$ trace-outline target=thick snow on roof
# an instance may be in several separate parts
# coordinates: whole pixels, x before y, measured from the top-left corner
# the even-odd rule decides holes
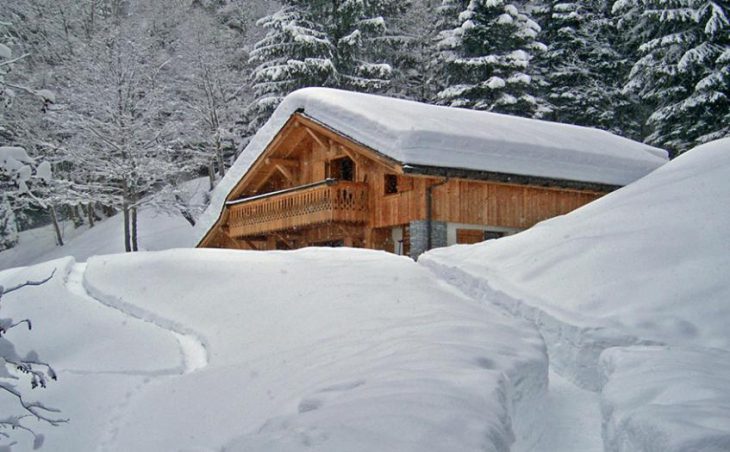
[[[287,97],[279,109],[291,112],[302,107],[306,115],[351,138],[404,164],[459,168],[618,185],[625,185],[641,177],[666,162],[667,155],[665,151],[623,138],[600,130],[472,110],[437,106],[380,96],[329,89],[311,88],[298,91]]]
[[[287,96],[268,122],[257,133],[216,190],[209,210],[200,220],[201,237],[218,217],[225,197],[279,131],[293,113],[303,110],[307,116],[348,137],[404,164],[467,169],[616,185],[625,185],[649,173],[667,161],[666,151],[595,129],[516,117],[486,112],[438,106],[374,95],[323,88],[305,88]]]

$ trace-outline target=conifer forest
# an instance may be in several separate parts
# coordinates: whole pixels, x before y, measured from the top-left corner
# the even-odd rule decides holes
[[[126,249],[137,250],[137,212],[145,205],[181,213],[193,224],[199,210],[179,189],[181,182],[204,176],[214,184],[287,94],[302,87],[320,86],[367,92],[446,106],[490,111],[598,128],[669,150],[675,156],[697,145],[730,135],[730,5],[725,0],[578,0],[572,1],[424,0],[6,0],[0,10],[0,251],[14,246],[20,230],[64,220],[89,225],[118,212],[124,216]]]

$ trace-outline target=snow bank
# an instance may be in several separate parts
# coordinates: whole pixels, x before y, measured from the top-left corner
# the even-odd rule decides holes
[[[225,250],[181,250],[96,257],[81,265],[68,258],[34,266],[0,272],[0,285],[45,277],[56,267],[56,276],[45,285],[9,294],[3,301],[3,315],[32,318],[34,330],[12,332],[23,353],[33,348],[58,370],[59,381],[29,394],[60,410],[71,422],[56,428],[30,422],[30,426],[45,435],[48,450],[321,450],[506,451],[515,440],[528,436],[547,389],[547,360],[542,338],[531,325],[464,297],[409,259],[382,252],[317,248],[291,252],[260,253]],[[1,412],[10,413],[16,401],[0,398]],[[18,436],[20,450],[31,443]]]
[[[83,226],[77,229],[69,221],[60,224],[65,243],[63,247],[56,246],[55,235],[51,225],[19,232],[19,244],[12,248],[0,252],[0,270],[16,267],[31,265],[72,255],[77,261],[85,261],[91,256],[124,252],[123,229],[123,220],[120,214],[98,222],[93,229]],[[191,247],[196,244],[195,230],[181,215],[158,212],[153,207],[145,206],[140,209],[138,216],[139,244],[141,249],[153,251],[174,248]],[[208,189],[208,181],[206,177],[185,182],[182,187],[186,198],[190,198],[195,205],[202,204]]]
[[[459,246],[431,251],[418,260],[469,294],[534,322],[545,338],[552,366],[581,386],[601,392],[606,451],[728,450],[730,434],[729,369],[730,269],[730,211],[725,207],[730,196],[730,139],[723,139],[694,149],[638,181],[565,216],[549,220],[521,234],[472,246]]]
[[[267,123],[260,129],[216,189],[210,207],[201,219],[198,231],[201,238],[217,219],[227,194],[264,150],[292,114],[302,110],[308,116],[367,146],[404,164],[469,169],[618,185],[625,185],[643,176],[666,162],[666,151],[616,136],[601,130],[471,110],[437,106],[380,96],[322,88],[306,88],[295,92],[286,97]]]
[[[225,250],[182,250],[91,258],[84,280],[91,294],[108,304],[166,328],[173,328],[195,334],[206,345],[209,365],[190,374],[150,383],[131,399],[116,423],[113,450],[306,450],[484,450],[503,451],[529,428],[527,421],[536,415],[547,385],[547,363],[543,341],[532,326],[463,297],[409,259],[382,252],[347,249],[312,249],[289,252],[248,252]]]
[[[617,338],[636,338],[670,344],[690,344],[728,349],[730,345],[730,330],[726,327],[730,312],[730,240],[726,237],[730,226],[730,210],[724,207],[730,196],[730,138],[698,147],[638,181],[567,215],[546,221],[520,234],[475,245],[434,250],[419,259],[428,266],[442,268],[502,294],[525,310],[536,309],[560,324],[612,336],[590,339],[599,348],[627,343],[623,339],[616,343]]]
[[[34,350],[42,360],[49,362],[58,373],[58,380],[50,383],[46,389],[24,389],[29,401],[39,400],[48,406],[62,410],[58,417],[70,419],[68,423],[55,428],[26,419],[24,424],[45,435],[45,449],[76,451],[95,450],[107,441],[116,417],[133,393],[141,389],[150,379],[164,375],[179,374],[183,365],[176,339],[167,332],[154,325],[133,319],[127,315],[106,307],[84,295],[82,290],[72,290],[68,281],[74,262],[71,258],[66,258],[31,267],[0,272],[0,284],[9,287],[30,280],[42,280],[56,270],[54,278],[42,286],[25,288],[3,296],[2,316],[17,319],[31,318],[33,327],[30,331],[20,328],[12,329],[7,336],[22,355]],[[5,416],[19,413],[16,400],[3,393],[0,397],[0,412]],[[10,432],[19,445],[12,450],[31,450],[32,438],[19,430]]]
[[[612,452],[654,451],[671,452],[696,451],[730,451],[730,392],[727,387],[730,380],[730,355],[727,351],[714,349],[694,349],[670,347],[654,347],[644,348],[634,347],[629,349],[616,348],[608,350],[601,356],[601,367],[607,382],[602,392],[603,430],[605,450]]]

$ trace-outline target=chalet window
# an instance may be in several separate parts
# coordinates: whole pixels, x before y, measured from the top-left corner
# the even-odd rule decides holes
[[[457,244],[472,244],[480,242],[487,240],[500,238],[506,235],[502,232],[492,231],[485,231],[478,229],[457,229]]]
[[[353,161],[348,157],[344,157],[330,161],[330,173],[329,177],[345,181],[354,181],[355,177],[355,165]]]
[[[502,237],[506,234],[504,232],[492,231],[484,231],[484,240],[485,240],[497,239]]]
[[[384,177],[384,194],[393,194],[398,193],[398,175],[386,174]]]

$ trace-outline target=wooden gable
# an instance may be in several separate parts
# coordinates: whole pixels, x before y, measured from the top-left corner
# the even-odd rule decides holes
[[[197,246],[242,249],[288,249],[317,244],[339,244],[396,251],[393,238],[415,221],[437,221],[456,225],[487,226],[513,231],[527,228],[542,220],[566,213],[601,196],[616,187],[447,168],[416,167],[398,162],[360,143],[301,113],[294,113],[228,194],[220,217]],[[404,243],[402,250],[411,246]]]

